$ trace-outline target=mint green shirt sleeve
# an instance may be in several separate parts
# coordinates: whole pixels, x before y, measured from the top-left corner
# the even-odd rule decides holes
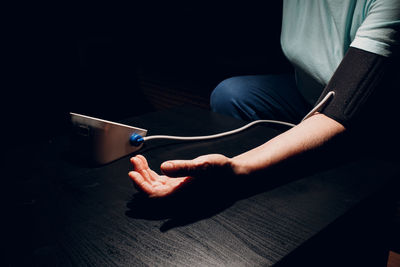
[[[317,100],[324,87],[329,81],[348,50],[349,46],[389,58],[399,48],[400,20],[400,0],[283,0],[283,16],[281,38],[282,51],[295,68],[297,87],[308,102],[313,103]]]
[[[375,0],[377,1],[372,1],[370,5],[366,6],[365,15],[365,19],[357,30],[356,35],[350,46],[357,48],[383,56],[388,57],[392,54],[394,50],[399,48],[400,11],[400,0]]]

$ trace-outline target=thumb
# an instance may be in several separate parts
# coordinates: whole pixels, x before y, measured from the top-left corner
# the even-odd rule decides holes
[[[207,170],[209,166],[210,165],[206,162],[200,161],[195,159],[193,160],[178,160],[168,161],[164,162],[161,166],[161,171],[166,175],[172,177],[190,176],[194,176],[199,174]]]

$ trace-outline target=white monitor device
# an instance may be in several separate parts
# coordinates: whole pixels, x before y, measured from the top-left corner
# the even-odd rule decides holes
[[[73,125],[73,146],[75,151],[81,156],[88,159],[91,162],[95,164],[104,164],[108,163],[139,150],[143,144],[139,146],[132,146],[130,143],[130,136],[135,133],[144,137],[147,133],[147,130],[97,118],[87,116],[71,112],[71,121]]]

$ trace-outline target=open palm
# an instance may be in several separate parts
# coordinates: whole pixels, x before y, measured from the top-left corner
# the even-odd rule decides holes
[[[172,178],[165,175],[160,175],[155,172],[149,168],[147,161],[142,155],[138,155],[131,158],[131,162],[134,168],[134,171],[129,172],[130,178],[135,182],[137,186],[151,197],[164,197],[170,195],[176,191],[185,184],[193,178],[188,176],[184,177]]]

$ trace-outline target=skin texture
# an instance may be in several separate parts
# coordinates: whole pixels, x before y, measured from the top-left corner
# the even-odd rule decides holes
[[[150,169],[145,158],[141,154],[131,158],[131,162],[134,170],[129,172],[129,176],[142,191],[148,194],[149,197],[155,198],[166,197],[180,190],[184,190],[184,186],[195,180],[218,172],[227,172],[231,175],[239,177],[249,177],[253,173],[265,170],[290,158],[306,152],[311,151],[323,145],[345,131],[344,126],[332,119],[322,114],[317,113],[294,127],[270,140],[262,145],[232,158],[217,154],[204,155],[192,160],[173,160],[165,162],[161,165],[162,176]]]
[[[181,188],[184,184],[189,182],[193,178],[186,176],[188,177],[171,178],[165,175],[159,175],[155,172],[149,168],[147,161],[141,154],[131,158],[131,162],[134,167],[134,171],[129,172],[130,177],[142,191],[146,192],[150,197],[164,197],[169,195]]]

